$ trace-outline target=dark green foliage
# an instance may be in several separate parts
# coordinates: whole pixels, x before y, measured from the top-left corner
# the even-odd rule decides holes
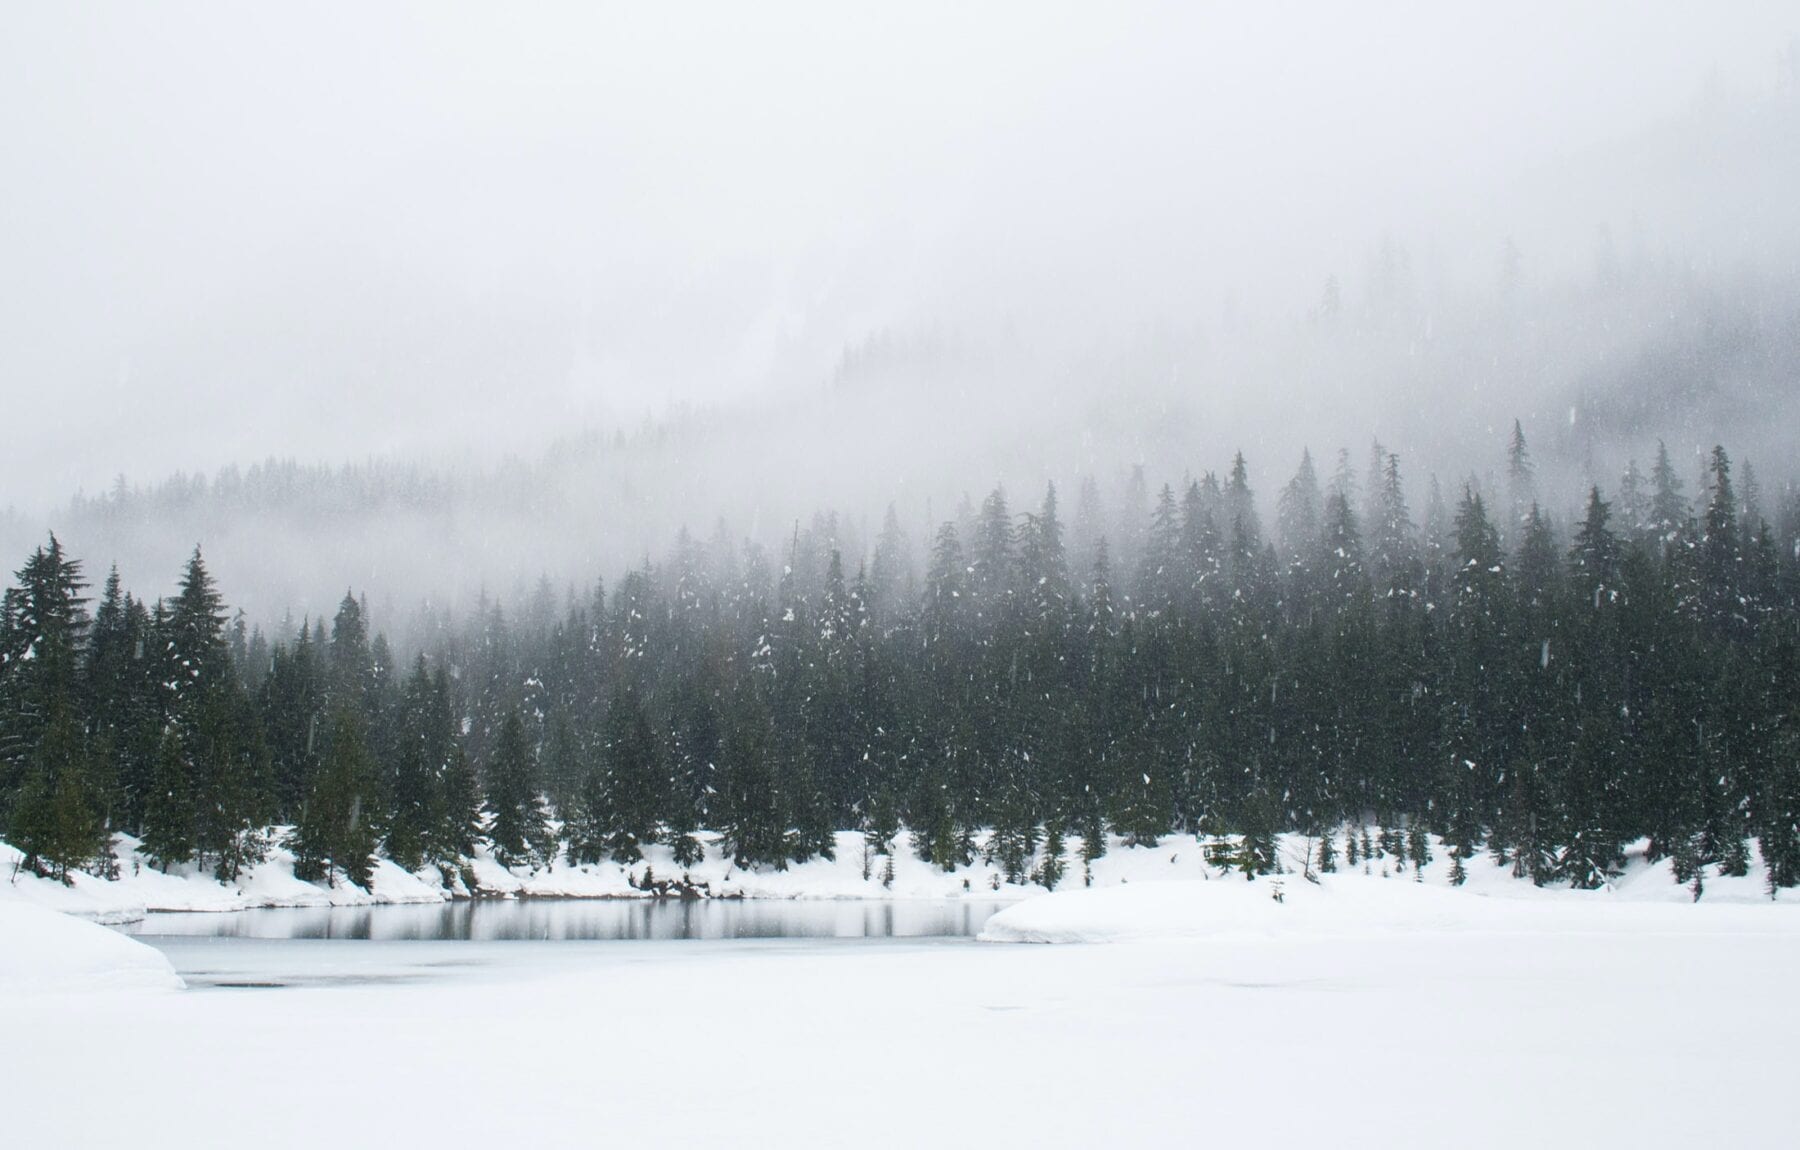
[[[87,730],[82,722],[82,662],[89,623],[80,564],[67,556],[53,534],[45,547],[39,547],[16,574],[18,583],[0,598],[0,830],[23,851],[25,867],[66,881],[69,870],[90,866],[104,855],[109,838],[103,816],[107,788],[97,781]]]
[[[187,863],[195,851],[194,812],[189,769],[179,735],[171,729],[161,739],[145,807],[143,822],[142,851],[165,871],[172,865]]]
[[[971,863],[978,842],[1008,879],[1058,882],[1057,838],[1080,835],[1085,876],[1113,833],[1136,845],[1192,833],[1247,874],[1275,872],[1277,834],[1303,830],[1318,840],[1307,866],[1423,871],[1440,834],[1455,882],[1478,851],[1538,883],[1605,884],[1638,840],[1689,884],[1749,872],[1755,844],[1775,890],[1800,883],[1799,497],[1773,498],[1717,448],[1691,507],[1665,450],[1647,476],[1632,468],[1612,503],[1594,486],[1573,506],[1543,490],[1518,426],[1505,448],[1503,491],[1470,479],[1451,508],[1435,483],[1415,524],[1396,455],[1375,445],[1364,480],[1345,464],[1324,484],[1307,457],[1280,495],[1272,538],[1264,537],[1247,461],[1162,486],[1135,469],[1119,493],[1088,480],[1067,529],[1053,487],[1021,515],[998,489],[937,526],[918,571],[898,512],[871,539],[829,512],[798,526],[775,563],[758,546],[680,536],[670,557],[566,602],[547,581],[509,612],[486,599],[464,625],[434,614],[411,636],[403,668],[354,593],[332,615],[264,635],[231,618],[196,550],[171,600],[144,604],[109,576],[90,620],[79,567],[53,538],[21,567],[0,611],[0,830],[46,873],[105,868],[114,830],[142,833],[146,855],[166,867],[195,861],[229,878],[258,856],[267,824],[292,822],[304,871],[366,875],[368,834],[402,866],[455,865],[488,838],[498,859],[527,866],[553,861],[546,798],[554,803],[572,859],[634,861],[659,840],[691,867],[709,830],[736,865],[782,867],[833,851],[838,830],[864,831],[870,875],[906,827],[917,855],[948,871]]]
[[[877,790],[870,803],[863,829],[868,846],[875,854],[885,856],[891,853],[900,829],[899,807],[891,791],[884,787]]]
[[[540,865],[549,861],[554,845],[549,831],[547,812],[538,787],[536,753],[528,742],[521,716],[515,711],[505,716],[487,765],[488,836],[496,859],[504,865]]]
[[[440,819],[438,793],[449,765],[454,743],[446,690],[441,682],[435,684],[421,655],[405,685],[403,701],[387,756],[391,769],[384,843],[388,856],[405,869],[416,870],[433,854],[433,830]]]
[[[1408,850],[1416,872],[1422,876],[1424,867],[1431,861],[1429,838],[1423,823],[1415,820],[1408,829],[1407,842]]]
[[[673,857],[677,865],[685,868],[698,865],[705,858],[705,848],[700,839],[690,830],[671,831],[670,844]]]
[[[607,854],[621,864],[642,859],[641,845],[656,842],[659,836],[659,814],[666,801],[661,753],[638,695],[624,691],[613,698],[604,727],[603,784],[596,793],[592,786],[593,775],[583,785],[589,818],[598,821],[597,829]]]
[[[563,805],[562,838],[570,861],[576,864],[596,864],[607,858],[610,852],[612,833],[606,781],[602,772],[596,768],[589,771]]]
[[[1043,859],[1037,871],[1037,881],[1047,889],[1054,890],[1064,874],[1065,866],[1063,857],[1065,850],[1065,843],[1062,829],[1060,823],[1053,823],[1047,828],[1043,848]]]
[[[328,750],[289,844],[296,858],[295,871],[300,878],[323,879],[335,885],[339,871],[351,885],[368,886],[378,838],[370,819],[375,806],[375,764],[367,745],[365,726],[354,704],[346,700],[333,709]]]
[[[451,862],[472,856],[486,829],[485,802],[477,773],[469,757],[461,747],[455,747],[443,775],[438,800],[434,807],[433,833],[430,840],[432,857],[441,862]]]
[[[104,855],[110,860],[109,838],[100,814],[99,797],[92,788],[84,744],[69,715],[54,719],[42,734],[25,773],[25,781],[13,804],[9,833],[24,855],[24,867],[66,883],[71,869],[94,869]]]

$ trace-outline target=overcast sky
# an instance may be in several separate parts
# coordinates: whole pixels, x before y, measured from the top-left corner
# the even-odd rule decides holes
[[[1425,241],[1446,262],[1492,260],[1498,239],[1536,226],[1510,215],[1510,188],[1695,106],[1708,90],[1768,87],[1800,23],[1792,3],[1672,4],[1090,5],[717,6],[43,4],[0,9],[0,507],[42,508],[81,488],[280,454],[328,460],[448,450],[526,448],[569,428],[661,407],[820,384],[844,348],[879,330],[996,325],[1072,346],[1136,325],[1300,305],[1386,233]]]

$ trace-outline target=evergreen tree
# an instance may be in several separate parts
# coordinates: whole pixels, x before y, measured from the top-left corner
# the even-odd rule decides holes
[[[516,709],[504,716],[487,766],[488,836],[496,860],[505,866],[526,865],[535,867],[549,861],[552,845],[545,805],[537,784],[536,753],[527,740],[524,725]]]
[[[336,886],[338,871],[349,884],[367,888],[371,878],[378,837],[369,817],[375,789],[375,765],[367,745],[366,728],[356,708],[343,702],[332,709],[329,745],[301,817],[288,841],[295,858],[295,874],[302,878],[323,879]]]
[[[1284,565],[1290,569],[1305,562],[1311,554],[1320,532],[1323,509],[1323,498],[1310,452],[1303,451],[1302,459],[1294,477],[1283,490],[1278,506],[1277,535]]]
[[[633,693],[624,690],[615,696],[607,714],[604,744],[605,784],[601,807],[602,837],[606,850],[616,862],[629,863],[642,859],[641,845],[657,842],[659,814],[663,801],[660,753],[640,699]]]
[[[89,624],[80,563],[67,556],[53,534],[45,547],[39,547],[16,574],[17,584],[0,597],[0,829],[23,851],[25,867],[67,882],[69,870],[91,865],[110,853],[101,788],[96,786],[86,730],[81,713],[81,672]]]
[[[406,683],[397,740],[389,750],[393,760],[390,806],[385,825],[384,844],[389,857],[405,869],[416,870],[427,860],[437,817],[436,793],[448,764],[453,741],[446,698],[435,687],[424,658],[420,654]]]
[[[1648,527],[1652,535],[1663,548],[1670,548],[1678,542],[1687,526],[1689,515],[1687,502],[1681,494],[1681,481],[1672,464],[1665,444],[1659,440],[1656,459],[1651,476],[1652,492],[1650,500]]]
[[[195,848],[194,809],[189,772],[178,734],[170,729],[162,737],[149,792],[146,799],[141,851],[166,872],[171,865],[184,864],[192,858]]]
[[[477,845],[486,835],[485,800],[475,768],[466,753],[459,746],[454,749],[442,779],[439,812],[431,843],[432,856],[442,863],[473,856]]]
[[[1531,459],[1520,421],[1515,418],[1507,453],[1507,488],[1511,511],[1509,534],[1525,526],[1529,509],[1535,509],[1537,502],[1537,488],[1535,478],[1535,467]]]

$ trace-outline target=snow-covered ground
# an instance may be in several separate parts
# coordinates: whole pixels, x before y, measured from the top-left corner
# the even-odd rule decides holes
[[[564,861],[534,870],[504,868],[483,850],[469,865],[482,894],[518,897],[642,898],[644,879],[688,878],[715,896],[756,898],[909,899],[973,896],[1026,899],[1048,893],[1040,884],[1005,884],[998,868],[979,860],[948,874],[921,860],[902,842],[892,858],[865,855],[860,833],[839,832],[834,859],[817,858],[782,870],[766,867],[750,871],[735,867],[708,835],[705,860],[689,869],[676,866],[667,846],[649,846],[640,863],[573,866]],[[324,907],[436,902],[469,894],[459,876],[447,888],[436,871],[407,872],[385,859],[376,865],[370,889],[295,879],[291,855],[279,846],[232,884],[218,882],[208,871],[189,865],[165,875],[140,857],[130,836],[119,836],[120,879],[111,882],[76,873],[71,887],[19,872],[17,850],[0,842],[0,899],[17,898],[103,922],[130,922],[150,911],[232,911],[258,907]],[[1219,871],[1207,864],[1202,844],[1187,836],[1171,836],[1154,848],[1126,848],[1117,842],[1085,873],[1077,840],[1069,844],[1059,890],[1181,880],[1215,881]],[[1536,889],[1483,856],[1469,860],[1466,892],[1511,898],[1692,902],[1688,887],[1675,883],[1669,859],[1650,866],[1635,854],[1612,889],[1599,893]],[[1770,901],[1760,865],[1735,879],[1706,872],[1704,903]],[[1359,877],[1402,883],[1420,877],[1411,866],[1396,870],[1392,860],[1384,859],[1340,871],[1336,883]],[[1426,886],[1448,887],[1450,865],[1443,849],[1434,843],[1434,857],[1422,876]],[[1284,836],[1281,851],[1290,870],[1301,870],[1312,845],[1301,836]],[[1800,900],[1800,894],[1787,890],[1785,900]]]
[[[0,1003],[26,996],[56,995],[67,992],[163,990],[180,989],[182,984],[165,955],[103,926],[38,907],[22,900],[0,900]]]
[[[506,869],[483,848],[468,866],[482,895],[516,897],[646,898],[645,881],[687,878],[713,896],[741,898],[907,899],[974,896],[1024,897],[1045,891],[1041,886],[1004,885],[999,869],[979,862],[946,874],[903,848],[895,853],[891,878],[883,856],[864,857],[863,837],[855,832],[839,832],[835,859],[816,858],[780,871],[769,866],[750,871],[735,867],[708,835],[705,860],[693,867],[677,867],[668,846],[648,846],[643,860],[628,866],[611,863],[577,866],[561,861],[547,867]],[[235,883],[220,883],[209,870],[189,864],[164,873],[138,855],[136,839],[121,834],[116,851],[122,874],[111,882],[76,872],[67,886],[20,871],[18,850],[0,841],[0,900],[18,899],[104,922],[133,922],[149,911],[234,911],[259,907],[324,907],[439,902],[471,893],[457,874],[447,888],[439,874],[429,868],[412,874],[384,859],[377,863],[369,889],[307,881],[294,877],[292,856],[284,847],[274,846],[265,861],[246,870]],[[1115,881],[1137,871],[1141,861],[1123,855],[1097,864],[1098,881]],[[1076,860],[1074,882],[1080,882],[1080,863]],[[1142,860],[1142,865],[1164,865],[1158,860]]]
[[[120,866],[120,878],[108,881],[75,871],[68,886],[21,871],[19,850],[0,841],[0,901],[19,900],[106,923],[130,922],[142,918],[147,911],[229,911],[272,906],[341,906],[440,901],[448,897],[442,888],[383,859],[376,864],[370,889],[308,882],[294,877],[292,856],[284,847],[273,848],[266,861],[245,871],[235,883],[220,883],[210,872],[189,864],[163,872],[138,855],[136,839],[120,834],[115,850]]]
[[[289,981],[284,988],[36,994],[0,983],[0,1081],[8,1144],[86,1146],[128,1139],[145,1150],[231,1142],[270,1147],[321,1145],[708,1144],[755,1147],[1100,1146],[1140,1142],[1360,1146],[1783,1145],[1793,1135],[1791,1084],[1800,1078],[1799,915],[1791,905],[1676,905],[1600,894],[1514,897],[1353,873],[1314,887],[1291,875],[1277,904],[1268,878],[1114,884],[1020,903],[992,921],[1059,937],[1121,940],[1108,945],[1018,946],[959,940],[692,942],[214,942],[186,953],[191,961],[239,967],[246,981]]]
[[[1694,904],[1632,898],[1616,891],[1582,892],[1478,887],[1471,889],[1339,874],[1308,881],[1293,875],[1249,881],[1233,874],[1201,882],[1140,884],[1060,892],[1010,906],[989,919],[979,937],[990,942],[1065,943],[1208,939],[1230,941],[1265,938],[1381,940],[1392,936],[1502,931],[1515,934],[1686,932],[1696,930],[1733,933],[1800,932],[1800,907],[1728,901]]]

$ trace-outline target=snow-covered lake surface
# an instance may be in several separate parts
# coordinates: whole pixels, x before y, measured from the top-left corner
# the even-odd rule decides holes
[[[1192,842],[1163,847],[1109,855],[1107,881],[1012,903],[972,896],[871,902],[816,898],[698,903],[539,899],[151,915],[125,930],[54,914],[21,895],[0,903],[0,1085],[8,1145],[99,1146],[126,1132],[142,1150],[230,1141],[259,1146],[712,1143],[736,1146],[1115,1145],[1121,1140],[1361,1146],[1786,1145],[1792,1141],[1791,1083],[1800,1080],[1799,912],[1791,899],[1770,900],[1759,876],[1710,876],[1700,904],[1658,868],[1637,862],[1610,891],[1539,890],[1480,859],[1462,888],[1448,886],[1440,858],[1422,874],[1368,867],[1323,878],[1243,879],[1189,869]]]
[[[0,1069],[10,1140],[22,1145],[100,1145],[129,1130],[134,1147],[193,1146],[215,1137],[260,1146],[713,1143],[737,1146],[1116,1145],[1126,1130],[1149,1140],[1360,1146],[1786,1145],[1792,1133],[1791,1084],[1798,1079],[1800,919],[1787,904],[1686,905],[1604,898],[1498,897],[1350,877],[1273,901],[1269,884],[1173,883],[1043,896],[995,915],[984,935],[1070,942],[1022,946],[950,936],[511,941],[155,936],[188,985],[0,993]],[[122,933],[71,920],[54,944],[110,963]],[[824,904],[801,913],[868,911]]]

